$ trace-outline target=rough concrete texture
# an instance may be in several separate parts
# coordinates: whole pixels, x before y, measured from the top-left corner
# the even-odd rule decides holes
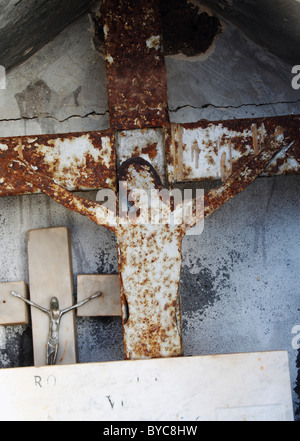
[[[188,61],[179,56],[166,56],[166,62],[168,77],[168,87],[170,118],[175,122],[195,122],[201,119],[215,120],[283,115],[299,112],[300,104],[300,94],[291,87],[292,76],[291,67],[269,53],[264,49],[256,45],[230,23],[224,23],[222,33],[215,41],[207,56],[203,54]]]
[[[195,355],[284,349],[289,351],[291,375],[296,418],[300,419],[299,368],[299,354],[300,338],[292,332],[296,325],[300,326],[300,270],[299,177],[260,178],[250,187],[206,221],[202,236],[189,236],[184,239],[181,284],[183,316],[183,339],[185,355]],[[109,123],[107,107],[104,60],[93,48],[89,20],[87,16],[74,23],[35,55],[8,75],[6,91],[0,90],[0,136],[107,129]],[[300,92],[291,89],[291,75],[289,66],[255,45],[231,24],[227,24],[209,55],[197,61],[167,58],[170,115],[173,121],[195,121],[203,117],[211,120],[300,113]],[[42,194],[0,199],[0,282],[24,280],[28,282],[27,231],[36,228],[67,226],[71,233],[75,290],[78,273],[114,273],[118,272],[116,245],[114,235],[81,216],[66,210]],[[121,318],[77,318],[79,362],[123,360]],[[0,328],[0,367],[32,365],[31,330],[29,326]],[[198,184],[206,190],[220,182]],[[90,192],[84,195],[94,199],[97,194]]]
[[[206,4],[219,14],[233,23],[259,45],[266,48],[275,55],[291,65],[298,64],[299,60],[299,54],[300,34],[299,21],[300,7],[299,0],[190,0],[197,4]]]
[[[0,0],[1,19],[0,30],[0,63],[8,70],[14,66],[27,59],[52,39],[77,17],[87,10],[91,1],[89,0],[66,0],[62,2],[59,0],[53,0],[49,2],[41,0]]]
[[[101,130],[109,127],[109,119],[107,98],[105,60],[93,49],[89,16],[84,16],[67,28],[54,40],[17,68],[7,75],[6,82],[6,90],[1,90],[0,109],[0,137],[52,133],[63,133],[81,131]]]

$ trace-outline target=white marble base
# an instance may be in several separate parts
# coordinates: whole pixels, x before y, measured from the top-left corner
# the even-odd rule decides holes
[[[0,411],[0,419],[8,421],[17,420],[31,420],[128,421],[185,421],[242,420],[293,421],[293,410],[287,352],[263,352],[242,354],[113,362],[28,368],[0,369],[0,388],[1,392]]]

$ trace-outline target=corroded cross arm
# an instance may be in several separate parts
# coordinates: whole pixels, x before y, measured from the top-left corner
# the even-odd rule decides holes
[[[113,231],[115,230],[116,222],[116,218],[114,213],[106,207],[96,202],[78,196],[59,185],[52,179],[35,171],[26,161],[19,159],[12,162],[8,168],[9,172],[16,174],[21,179],[27,183],[31,183],[35,187],[53,199],[58,203],[71,210],[89,218],[96,223]]]
[[[197,223],[210,216],[216,211],[225,203],[247,188],[268,166],[271,161],[280,153],[284,150],[292,146],[293,142],[286,145],[284,132],[278,127],[274,135],[270,137],[263,147],[260,153],[252,155],[245,159],[243,159],[242,165],[237,166],[225,183],[221,186],[219,188],[208,191],[204,198],[204,211],[197,213],[192,217],[191,221],[187,226],[188,228],[193,226]],[[203,201],[196,200],[194,206]]]

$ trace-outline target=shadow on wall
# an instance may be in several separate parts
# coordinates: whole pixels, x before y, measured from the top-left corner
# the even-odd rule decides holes
[[[299,63],[300,29],[299,25],[300,7],[300,0],[202,0],[192,0],[197,4],[205,4],[217,14],[231,22],[245,34],[255,43],[265,48],[271,53],[292,66]]]

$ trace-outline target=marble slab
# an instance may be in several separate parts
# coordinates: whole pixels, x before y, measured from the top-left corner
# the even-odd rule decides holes
[[[102,293],[101,297],[92,300],[76,310],[78,316],[121,316],[120,284],[119,279],[119,274],[113,275],[78,275],[77,280],[77,301],[80,302],[100,290]]]
[[[72,265],[69,231],[64,227],[45,229],[33,230],[28,233],[28,250],[30,293],[30,300],[49,310],[51,297],[55,296],[58,298],[60,309],[66,308],[74,304]],[[77,356],[76,351],[75,314],[73,310],[63,316],[61,321],[59,338],[60,346],[57,359],[57,364],[65,364],[76,363]],[[48,315],[31,306],[34,359],[35,366],[41,366],[46,364],[46,345],[48,340],[49,326],[49,320]]]
[[[293,421],[293,411],[290,378],[287,351],[270,352],[144,360],[81,364],[65,366],[58,366],[5,369],[0,370],[0,388],[1,392],[0,411],[0,419],[7,421],[40,421],[175,421],[232,421]]]
[[[13,325],[23,325],[28,324],[29,320],[28,311],[28,306],[24,302],[17,299],[10,294],[11,291],[15,291],[22,295],[23,297],[27,298],[27,286],[25,282],[13,282],[9,283],[0,283],[0,325],[4,326]]]

